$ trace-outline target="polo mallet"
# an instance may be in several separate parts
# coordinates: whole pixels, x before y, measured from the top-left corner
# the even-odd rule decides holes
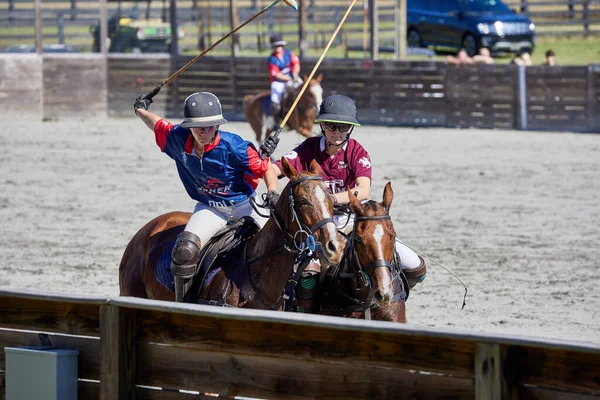
[[[208,48],[187,63],[181,68],[170,76],[160,84],[153,89],[142,98],[147,99],[151,99],[156,96],[163,87],[171,82],[206,54],[229,37],[254,20],[272,8],[277,4],[282,1],[296,11],[298,10],[298,6],[295,0],[275,0],[257,13],[234,29],[218,40]]]
[[[299,93],[291,107],[279,125],[278,129],[268,137],[271,138],[277,139],[279,136],[299,101],[309,84],[325,56],[350,12],[357,0],[353,0],[333,33],[329,41],[307,79],[305,81]],[[260,151],[260,156],[263,161],[267,157],[264,152]]]

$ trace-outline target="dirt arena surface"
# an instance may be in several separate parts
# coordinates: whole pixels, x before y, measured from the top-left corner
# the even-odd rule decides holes
[[[429,261],[429,277],[412,292],[406,308],[411,325],[463,329],[600,343],[600,135],[482,130],[424,129],[361,127],[353,134],[371,154],[374,172],[372,197],[380,201],[385,183],[391,180],[395,195],[391,212],[399,239],[441,263],[469,285],[466,307],[461,310],[464,288],[455,278]],[[177,176],[174,163],[157,148],[152,134],[138,119],[123,120],[3,121],[0,133],[3,150],[0,159],[0,272],[0,287],[28,291],[118,296],[118,263],[129,240],[149,219],[172,210],[192,211],[194,203],[185,192]],[[297,134],[284,133],[276,155],[280,156],[302,140]],[[221,127],[253,140],[247,123],[231,123]]]

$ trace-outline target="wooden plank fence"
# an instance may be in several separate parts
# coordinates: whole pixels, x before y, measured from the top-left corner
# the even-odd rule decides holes
[[[444,126],[462,128],[472,127],[583,132],[600,132],[600,67],[596,65],[585,67],[538,66],[521,68],[511,65],[449,66],[441,62],[403,62],[388,60],[329,59],[322,63],[318,72],[324,75],[322,83],[325,95],[339,93],[350,95],[357,103],[361,123],[395,126]],[[50,119],[74,116],[83,117],[101,115],[113,117],[132,117],[132,103],[137,96],[148,92],[169,76],[173,67],[178,69],[190,60],[191,56],[179,56],[172,67],[168,55],[109,55],[106,59],[100,55],[78,55],[54,54],[41,56],[29,55],[0,55],[0,81],[8,83],[0,86],[0,103],[7,106],[0,109],[0,114],[9,117],[24,115]],[[190,68],[155,98],[154,112],[177,119],[182,118],[182,102],[191,93],[201,90],[214,92],[221,100],[226,118],[233,120],[244,120],[243,97],[269,89],[266,58],[205,57]],[[315,59],[303,61],[303,71],[307,74],[314,67]],[[27,102],[10,100],[23,95]],[[95,102],[85,101],[90,94],[95,96]],[[13,77],[23,77],[18,82]]]
[[[600,397],[600,346],[589,344],[448,330],[438,330],[378,321],[367,321],[256,310],[244,310],[126,298],[83,297],[2,290],[0,294],[0,352],[6,347],[40,345],[39,333],[47,334],[53,346],[78,350],[79,398],[108,400],[123,399],[174,399],[206,398],[203,393],[282,399],[325,398],[348,399],[596,399]],[[0,356],[0,380],[4,386],[5,358]]]
[[[518,104],[518,69],[509,65],[482,65],[480,66],[449,66],[446,75],[446,126],[460,127],[497,128],[512,129],[517,126]]]
[[[531,18],[537,27],[536,32],[537,36],[592,35],[600,34],[600,0],[507,0],[507,4],[517,11]],[[91,51],[92,36],[86,28],[98,24],[100,0],[45,0],[41,3],[45,43],[61,43],[69,44],[82,51]],[[181,49],[197,49],[200,42],[206,47],[231,30],[229,1],[177,0],[177,21],[187,34],[180,44]],[[291,48],[299,48],[300,22],[296,13],[290,13],[283,7],[278,7],[236,34],[241,50],[269,49],[269,36],[274,32],[283,33]],[[31,44],[36,36],[32,29],[35,17],[32,0],[5,0],[0,2],[0,27],[21,29],[0,30],[0,48],[12,44]],[[341,18],[348,4],[335,0],[313,1],[307,1],[307,17],[303,27],[309,47],[324,48],[328,38]],[[394,45],[396,24],[394,22],[395,0],[377,0],[378,30],[379,46]],[[358,4],[350,14],[340,33],[335,44],[342,46],[361,46],[363,39],[363,10]],[[165,2],[130,1],[122,1],[121,8],[122,15],[126,16],[133,10],[137,10],[140,15],[167,19],[168,11],[165,7]],[[236,0],[234,10],[238,21],[245,21],[265,6],[266,2],[258,0]],[[108,2],[108,17],[116,15],[118,7],[117,2]]]

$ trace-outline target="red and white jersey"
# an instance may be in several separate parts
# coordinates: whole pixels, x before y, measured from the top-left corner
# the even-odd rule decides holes
[[[356,179],[359,177],[366,177],[372,180],[372,174],[371,161],[368,153],[357,141],[351,138],[346,143],[340,151],[332,157],[325,151],[325,137],[315,137],[307,139],[297,147],[284,156],[290,164],[294,166],[298,171],[310,171],[310,164],[313,159],[316,160],[323,170],[322,176],[331,194],[346,191],[356,186]],[[274,163],[281,170],[283,170],[280,159]]]

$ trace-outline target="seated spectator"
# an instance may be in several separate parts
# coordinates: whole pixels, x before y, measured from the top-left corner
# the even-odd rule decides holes
[[[546,61],[543,65],[554,66],[556,65],[555,58],[555,53],[553,50],[549,50],[545,53]]]
[[[473,60],[468,56],[468,54],[465,49],[460,49],[457,55],[457,57],[452,56],[448,56],[447,59],[447,63],[457,65],[468,64],[472,64]]]
[[[518,55],[511,60],[511,64],[515,64],[520,65],[529,66],[533,65],[530,55],[528,52],[519,52]]]
[[[531,58],[530,53],[526,52],[523,52],[520,56],[523,61],[525,66],[532,66],[533,64]]]
[[[488,48],[483,47],[479,49],[479,54],[475,55],[472,59],[473,63],[478,64],[494,64],[494,60]]]

